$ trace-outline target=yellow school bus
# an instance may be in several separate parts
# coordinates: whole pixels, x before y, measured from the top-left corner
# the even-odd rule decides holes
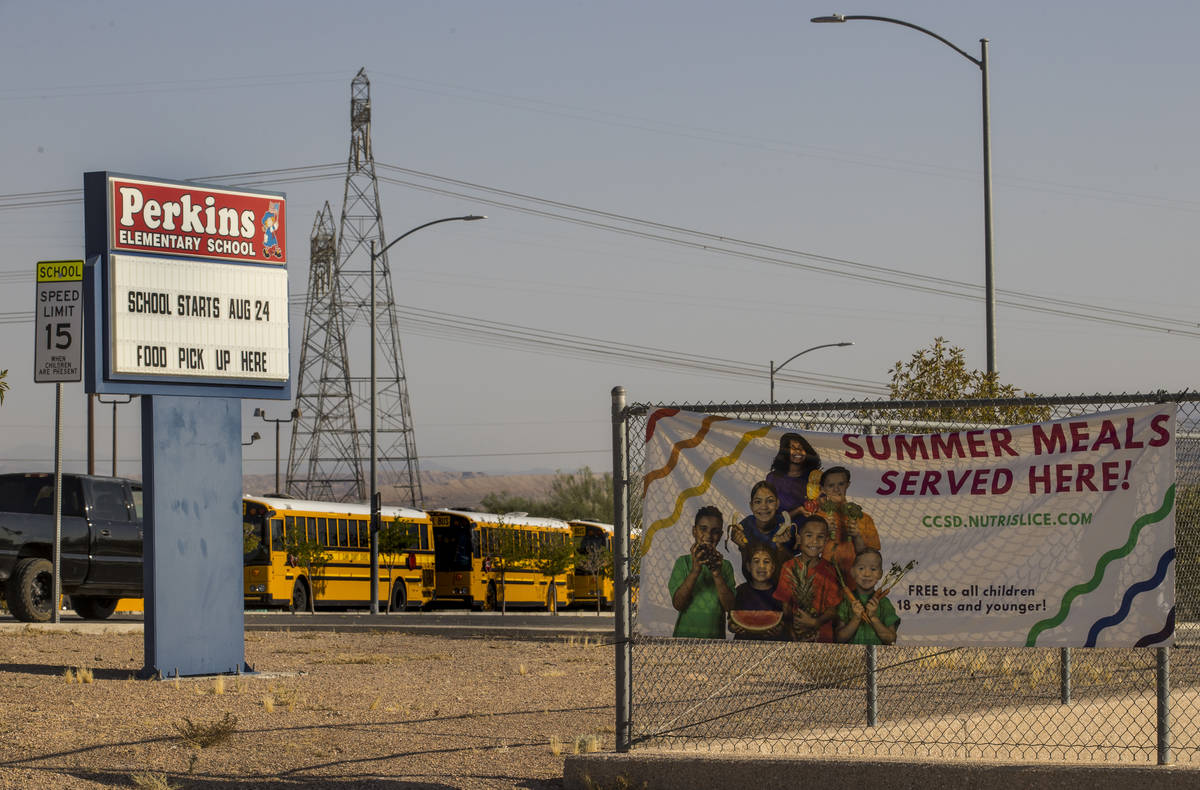
[[[574,603],[598,605],[603,608],[611,606],[614,596],[614,584],[611,574],[613,529],[612,525],[582,520],[569,521],[576,550],[579,555],[595,554],[598,563],[607,562],[607,568],[589,567],[587,561],[582,561],[574,567],[574,590],[573,599]]]
[[[244,599],[246,607],[290,607],[296,610],[308,610],[310,598],[316,606],[343,607],[362,607],[370,604],[370,507],[363,504],[308,501],[269,497],[251,496],[243,497],[244,563]],[[435,582],[433,543],[428,515],[420,510],[383,506],[380,517],[385,527],[393,523],[406,535],[409,547],[393,553],[379,553],[379,595],[382,610],[390,600],[392,611],[423,605],[433,600]],[[286,552],[287,537],[293,530],[322,546],[329,560],[313,569],[312,577]]]
[[[498,610],[502,603],[508,606],[537,606],[555,610],[571,602],[574,578],[571,568],[551,578],[525,564],[507,565],[500,559],[501,529],[512,530],[512,537],[527,549],[548,542],[568,545],[571,540],[571,528],[565,521],[514,514],[497,515],[460,510],[431,510],[436,565],[436,596],[438,601],[461,601],[476,609]]]

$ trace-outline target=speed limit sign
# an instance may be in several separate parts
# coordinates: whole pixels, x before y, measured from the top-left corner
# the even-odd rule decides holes
[[[84,302],[83,297],[83,260],[43,261],[37,263],[36,272],[34,382],[74,382],[82,380]]]

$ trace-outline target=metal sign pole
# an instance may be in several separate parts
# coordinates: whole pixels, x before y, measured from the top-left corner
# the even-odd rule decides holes
[[[55,428],[55,475],[54,516],[55,530],[53,552],[53,580],[52,601],[53,613],[52,622],[56,624],[60,622],[61,599],[61,551],[62,529],[62,400],[63,386],[61,382],[56,382]]]

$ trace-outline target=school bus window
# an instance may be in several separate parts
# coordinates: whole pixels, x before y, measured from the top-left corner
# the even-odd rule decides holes
[[[359,536],[360,547],[369,547],[370,542],[369,535],[366,523],[362,521],[352,522],[353,523],[357,523],[357,529]]]
[[[295,532],[294,531],[296,527],[295,522],[295,516],[286,516],[286,528],[288,536],[294,536]]]
[[[331,530],[337,530],[337,535],[338,545],[344,548],[349,546],[349,539],[347,527],[344,523],[340,524],[331,519],[330,522]]]
[[[317,532],[317,538],[318,542],[324,545],[334,545],[334,536],[327,533],[326,518],[316,518]]]
[[[283,551],[284,547],[283,520],[279,519],[271,519],[271,547],[273,551]]]

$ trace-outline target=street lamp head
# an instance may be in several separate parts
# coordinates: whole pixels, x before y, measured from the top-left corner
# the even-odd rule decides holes
[[[844,23],[846,20],[844,15],[840,14],[831,14],[833,15],[826,16],[814,17],[809,21],[813,23]]]
[[[252,433],[251,438],[250,436],[251,441],[256,441],[262,438],[259,432],[256,431]]]
[[[252,416],[259,417],[264,417],[265,419],[265,414],[262,408],[255,408]]]
[[[301,410],[297,408],[293,408],[291,412],[291,419],[295,420],[301,418]]]
[[[487,219],[487,215],[469,215],[462,218],[465,221],[472,221],[483,220]]]
[[[844,342],[840,342],[836,344],[836,345],[840,347],[853,346],[855,342],[851,341],[848,341]]]

